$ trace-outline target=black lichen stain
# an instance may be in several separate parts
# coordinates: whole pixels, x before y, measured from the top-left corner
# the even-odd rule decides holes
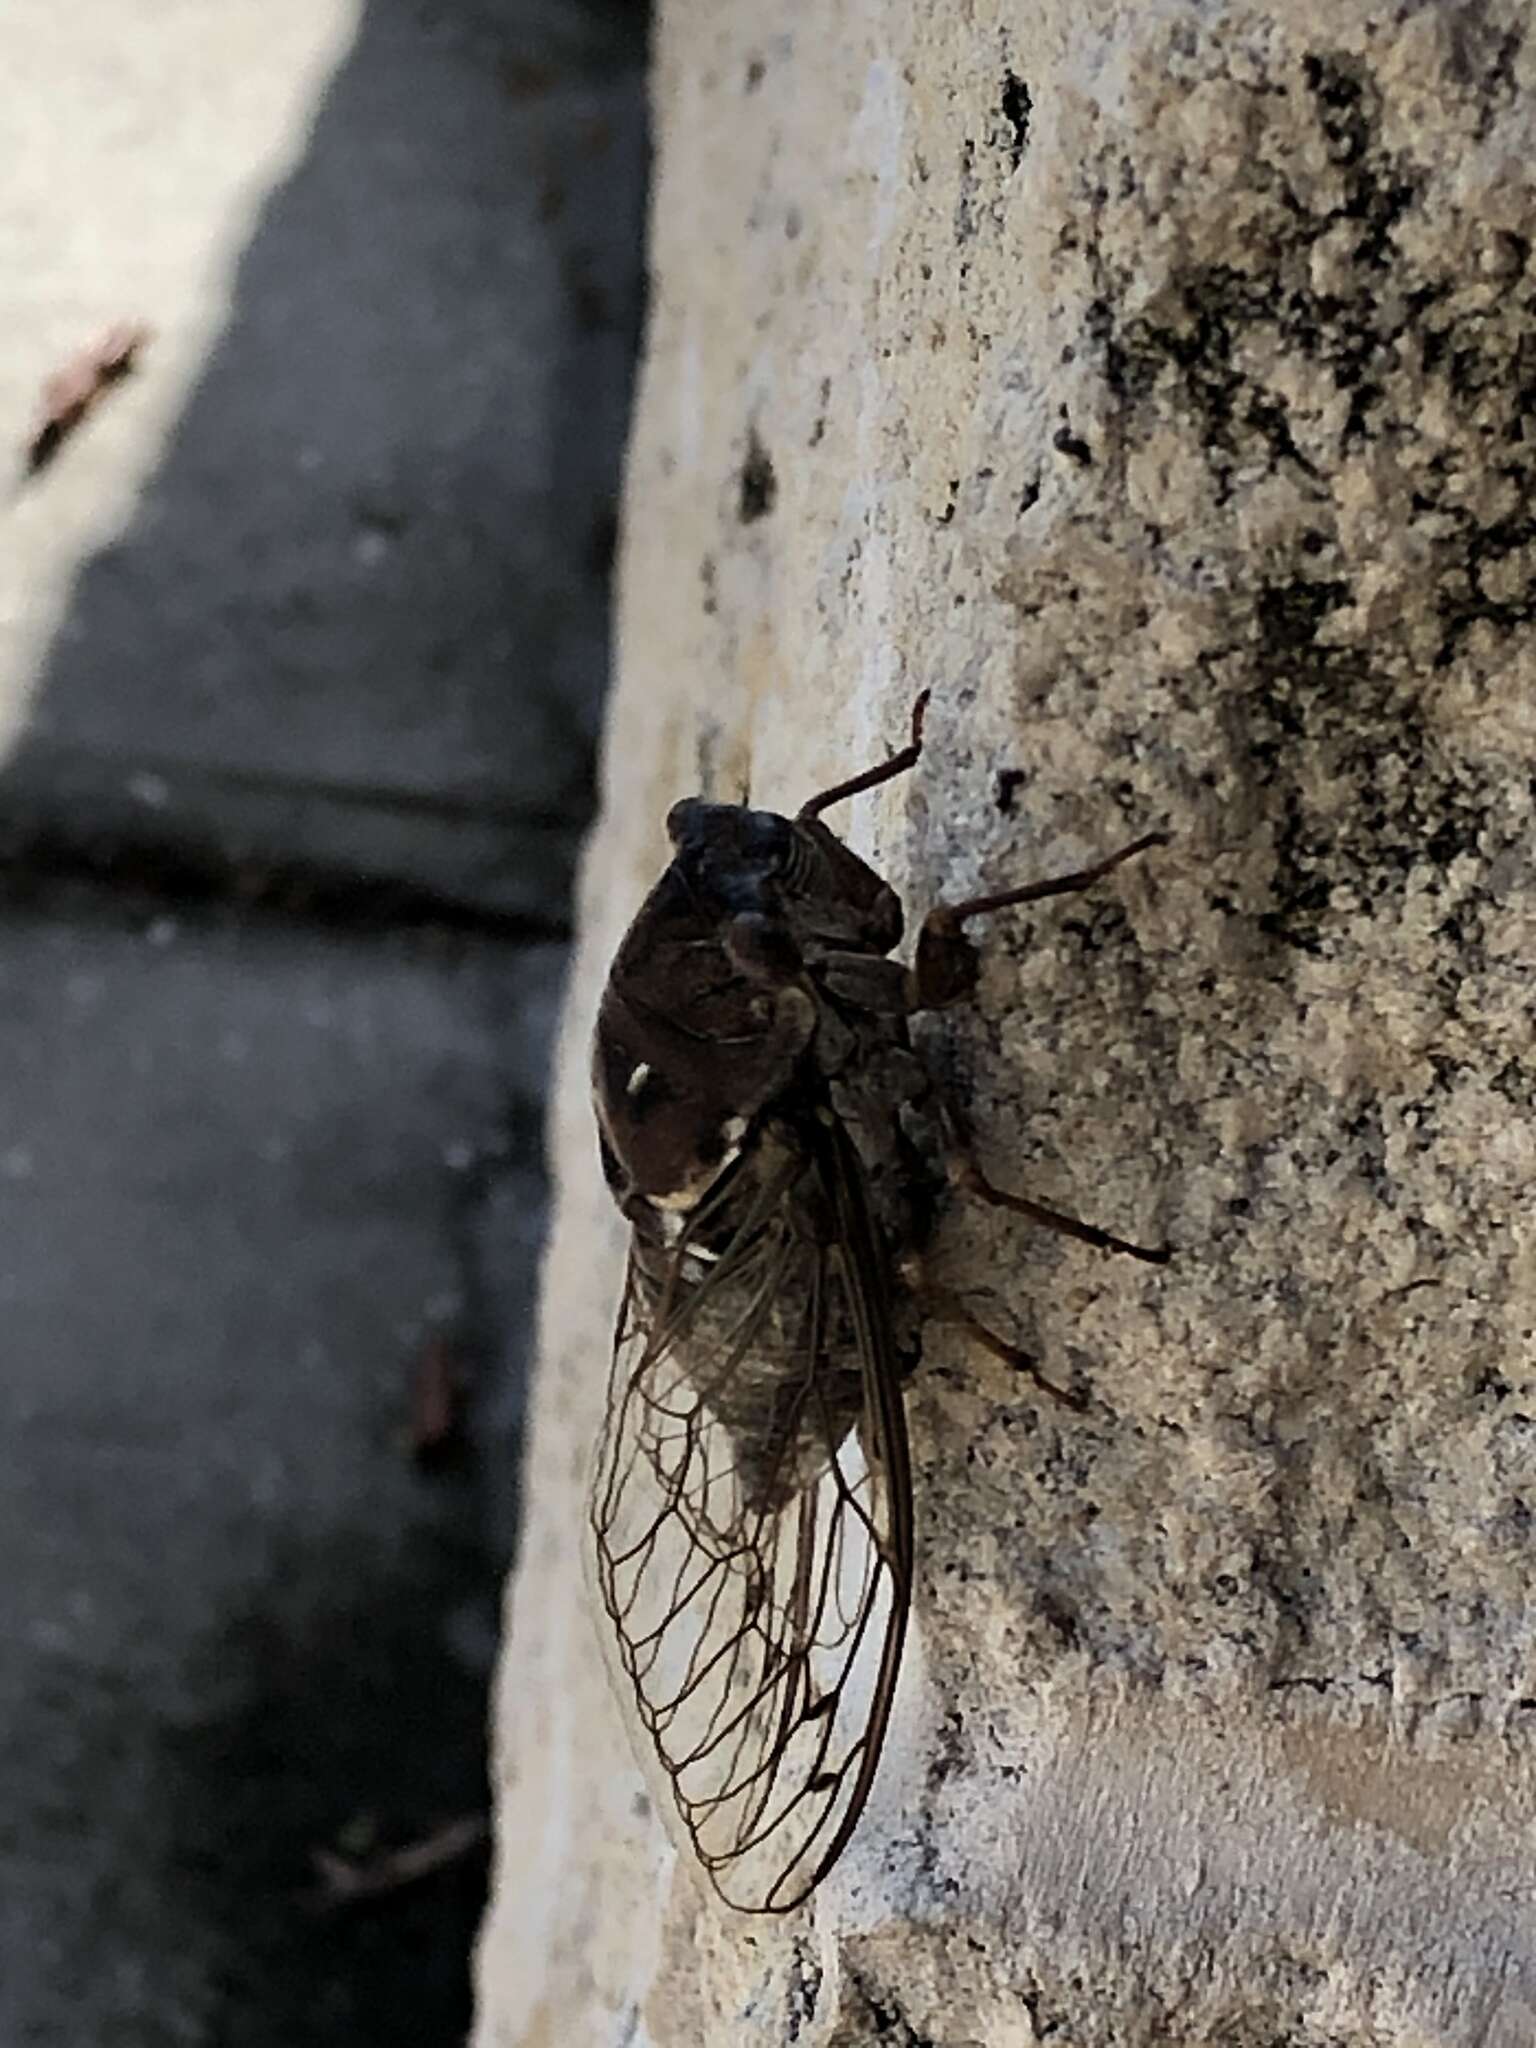
[[[857,1996],[864,2009],[859,2018],[868,2021],[870,2033],[859,2037],[875,2039],[890,2043],[892,2048],[941,2048],[931,2037],[915,2030],[897,2004],[888,2001],[888,1993],[876,1990],[870,1978],[860,1971],[848,1966],[845,1973],[848,1986]]]
[[[1093,458],[1089,445],[1079,436],[1074,434],[1069,425],[1064,424],[1053,434],[1053,447],[1082,467],[1092,466]]]
[[[1026,779],[1023,771],[1011,768],[998,770],[995,781],[995,807],[1001,815],[1010,815],[1014,811],[1017,792]]]
[[[1492,651],[1536,623],[1536,445],[1528,425],[1536,374],[1536,297],[1528,236],[1490,233],[1484,243],[1504,286],[1492,303],[1453,238],[1439,248],[1403,233],[1431,174],[1385,130],[1382,87],[1365,59],[1316,51],[1295,65],[1289,95],[1334,173],[1322,202],[1288,180],[1283,144],[1254,185],[1269,236],[1263,265],[1194,264],[1172,278],[1155,315],[1126,315],[1108,287],[1089,310],[1085,336],[1122,408],[1118,442],[1133,445],[1144,420],[1180,416],[1203,450],[1218,507],[1272,475],[1317,501],[1316,521],[1234,601],[1231,639],[1199,661],[1203,690],[1240,724],[1254,796],[1268,823],[1275,867],[1260,929],[1283,945],[1323,955],[1340,942],[1339,915],[1393,914],[1415,870],[1422,889],[1462,854],[1485,858],[1500,829],[1478,773],[1432,713],[1429,674],[1465,658],[1471,634]],[[1330,421],[1329,460],[1380,444],[1410,486],[1404,518],[1423,559],[1423,589],[1413,609],[1415,636],[1428,618],[1428,645],[1395,632],[1391,618],[1368,636],[1354,617],[1361,567],[1338,529],[1317,451],[1321,420]],[[1477,902],[1443,914],[1446,977],[1476,971],[1482,910]],[[1497,509],[1481,510],[1466,481],[1473,472],[1507,485]],[[1489,47],[1473,68],[1496,83],[1507,54]],[[1115,165],[1100,171],[1099,206],[1114,206]],[[1286,377],[1267,376],[1256,364],[1285,362]],[[1446,423],[1435,440],[1422,423],[1429,413]]]
[[[832,381],[830,377],[824,377],[821,381],[819,390],[818,411],[807,445],[813,449],[820,444],[826,433],[828,408],[832,389]]]
[[[797,1941],[790,1959],[786,2037],[792,2043],[800,2040],[804,2027],[815,2020],[824,1973],[820,1963],[808,1944]]]
[[[1019,168],[1028,145],[1030,124],[1033,108],[1032,96],[1026,83],[1010,70],[1005,73],[1001,97],[1002,116],[1010,135],[1008,146],[1011,165],[1015,171]]]
[[[1305,464],[1292,437],[1283,401],[1242,368],[1249,335],[1259,334],[1351,397],[1342,440],[1367,438],[1383,398],[1382,383],[1400,336],[1383,330],[1381,276],[1399,260],[1393,231],[1417,198],[1424,179],[1379,146],[1380,95],[1368,74],[1350,61],[1313,56],[1301,68],[1327,156],[1342,177],[1342,204],[1310,215],[1291,197],[1272,261],[1253,273],[1221,264],[1195,266],[1183,278],[1168,318],[1156,321],[1139,316],[1121,325],[1107,297],[1090,308],[1087,330],[1103,347],[1104,373],[1112,389],[1136,404],[1171,380],[1182,408],[1199,423],[1220,483],[1256,462]],[[1352,231],[1349,290],[1319,290],[1312,277],[1312,248],[1343,225]],[[1442,289],[1436,285],[1409,308],[1420,316]]]
[[[1250,758],[1274,812],[1274,867],[1270,907],[1258,920],[1266,934],[1310,954],[1328,951],[1335,898],[1342,887],[1365,907],[1395,899],[1415,867],[1446,868],[1458,854],[1475,852],[1488,822],[1488,807],[1426,721],[1415,678],[1397,679],[1355,647],[1330,645],[1323,630],[1332,613],[1352,603],[1352,587],[1344,578],[1296,578],[1259,588],[1252,606],[1254,649],[1249,658],[1247,713]],[[1343,811],[1316,815],[1310,787],[1344,785],[1355,793]],[[1413,764],[1412,772],[1391,778],[1381,771],[1395,757]],[[1475,933],[1457,936],[1464,953],[1475,941]],[[1310,764],[1310,782],[1303,780],[1302,763]]]
[[[772,461],[754,426],[749,432],[747,452],[739,473],[738,516],[740,524],[749,525],[767,516],[773,509],[777,494],[777,481]]]
[[[975,143],[968,137],[962,144],[959,169],[953,233],[956,244],[961,245],[973,238],[978,230],[975,205],[977,182],[975,168]],[[964,271],[961,272],[959,282],[964,282]]]

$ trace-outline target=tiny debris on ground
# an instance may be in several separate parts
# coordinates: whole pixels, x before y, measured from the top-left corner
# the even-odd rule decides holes
[[[34,476],[44,469],[112,386],[131,374],[154,333],[144,322],[126,321],[115,323],[43,382],[38,412],[24,449],[26,475]]]

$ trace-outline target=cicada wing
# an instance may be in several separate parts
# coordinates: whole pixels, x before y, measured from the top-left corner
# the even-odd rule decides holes
[[[607,1419],[591,1498],[595,1569],[620,1684],[671,1793],[671,1814],[722,1898],[744,1911],[785,1911],[801,1903],[837,1859],[853,1830],[873,1782],[895,1688],[909,1605],[912,1547],[909,1463],[885,1257],[871,1222],[861,1166],[842,1131],[829,1125],[774,1203],[706,1266],[680,1241],[667,1283],[658,1289],[633,1257],[616,1337]],[[744,1438],[738,1418],[766,1371],[772,1377],[778,1465],[765,1465],[762,1444]],[[815,1177],[813,1213],[833,1222],[818,1238],[804,1232],[806,1176]]]

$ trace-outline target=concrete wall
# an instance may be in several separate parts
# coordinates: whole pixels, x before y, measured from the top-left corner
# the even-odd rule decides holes
[[[609,723],[605,823],[589,858],[554,1137],[561,1201],[547,1278],[528,1526],[500,1692],[500,1898],[482,1947],[480,2048],[555,2042],[1229,2048],[1518,2048],[1536,2038],[1536,1641],[1532,1605],[1536,1358],[1532,545],[1536,56],[1520,6],[1088,5],[673,5],[661,13],[652,319],[628,490],[619,687]],[[804,1914],[770,1923],[723,1914],[663,1849],[604,1686],[579,1572],[583,1468],[595,1429],[623,1236],[598,1184],[583,1049],[605,960],[661,858],[665,806],[690,788],[784,806],[895,744],[921,686],[934,691],[922,767],[851,810],[850,834],[916,905],[1066,866],[1164,821],[1175,842],[1095,897],[997,921],[977,1002],[927,1032],[929,1057],[969,1096],[994,1176],[1178,1249],[1167,1272],[1137,1270],[955,1203],[942,1239],[958,1285],[1088,1401],[1063,1415],[955,1332],[934,1328],[909,1398],[919,1523],[915,1635],[885,1769],[856,1840]]]

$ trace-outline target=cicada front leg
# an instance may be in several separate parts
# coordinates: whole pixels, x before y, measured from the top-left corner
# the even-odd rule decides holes
[[[1058,895],[1084,891],[1125,862],[1153,847],[1168,844],[1170,835],[1160,831],[1147,834],[1087,868],[1044,879],[1013,889],[968,899],[952,905],[938,904],[928,913],[920,929],[909,987],[909,1006],[913,1011],[946,1007],[964,998],[974,990],[979,974],[979,953],[962,928],[973,918]]]
[[[922,755],[925,716],[931,692],[924,689],[914,703],[908,745],[880,764],[819,793],[802,805],[797,815],[801,821],[813,820],[829,807],[882,785],[913,768]]]

